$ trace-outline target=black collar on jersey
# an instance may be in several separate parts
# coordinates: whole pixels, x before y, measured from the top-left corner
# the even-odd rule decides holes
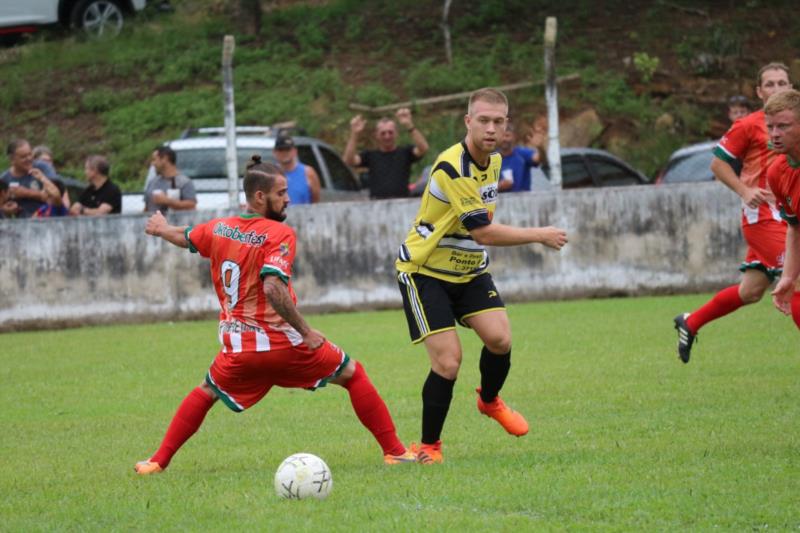
[[[469,166],[470,162],[475,165],[477,169],[481,171],[486,171],[489,167],[490,162],[491,164],[491,157],[490,155],[489,163],[484,167],[478,164],[472,157],[469,151],[465,140],[461,140],[461,144],[463,148],[463,153],[461,162],[462,170],[462,175],[465,177],[470,177],[470,173]]]

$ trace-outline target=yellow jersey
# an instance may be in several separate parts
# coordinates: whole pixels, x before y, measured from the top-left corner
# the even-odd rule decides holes
[[[473,240],[468,230],[490,224],[495,210],[498,193],[498,181],[500,173],[502,158],[498,152],[491,153],[489,164],[485,167],[478,165],[471,157],[464,140],[441,153],[434,163],[413,225],[400,249],[396,267],[399,272],[422,274],[450,282],[465,283],[486,271],[489,264],[488,254],[484,247]]]

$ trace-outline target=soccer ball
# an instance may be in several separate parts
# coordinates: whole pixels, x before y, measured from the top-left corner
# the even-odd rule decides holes
[[[276,472],[274,480],[274,487],[278,496],[287,499],[303,499],[311,497],[318,499],[325,499],[331,492],[333,485],[331,472],[328,466],[321,458],[309,453],[298,453],[290,456],[281,463]]]

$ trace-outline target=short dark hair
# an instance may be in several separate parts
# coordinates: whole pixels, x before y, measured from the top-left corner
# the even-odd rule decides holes
[[[100,174],[107,177],[110,175],[110,164],[107,159],[103,156],[99,155],[91,155],[87,157],[86,164],[93,168]]]
[[[22,138],[19,138],[12,141],[7,145],[6,154],[9,158],[13,156],[19,147],[25,144],[31,144],[27,140]]]
[[[154,150],[161,158],[165,157],[169,160],[171,164],[176,165],[176,156],[175,151],[168,146],[160,145]]]
[[[760,87],[762,83],[762,77],[765,72],[769,70],[782,70],[787,74],[787,78],[791,81],[790,76],[790,71],[788,66],[781,62],[771,62],[759,69],[757,76],[757,87]]]
[[[734,95],[729,98],[728,103],[728,107],[735,107],[735,106],[748,108],[747,109],[751,109],[751,104],[747,97],[743,95]]]
[[[275,165],[271,163],[262,162],[260,155],[256,154],[251,157],[247,165],[247,169],[243,183],[246,199],[251,201],[256,191],[261,191],[265,193],[269,193],[274,185],[277,177],[283,175],[282,171]]]
[[[4,191],[8,190],[9,186],[8,183],[3,180],[0,180],[0,193],[4,192]]]

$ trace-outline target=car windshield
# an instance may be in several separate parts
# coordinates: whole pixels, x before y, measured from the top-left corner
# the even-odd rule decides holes
[[[698,152],[677,160],[670,165],[664,175],[663,182],[668,183],[703,181],[709,181],[713,179],[710,167],[714,153],[710,149]]]
[[[199,148],[197,149],[186,149],[176,150],[176,163],[181,172],[191,179],[222,178],[227,176],[225,148]],[[271,149],[242,148],[237,150],[238,166],[238,176],[243,176],[248,162],[255,153],[261,155],[263,161],[274,161]]]

